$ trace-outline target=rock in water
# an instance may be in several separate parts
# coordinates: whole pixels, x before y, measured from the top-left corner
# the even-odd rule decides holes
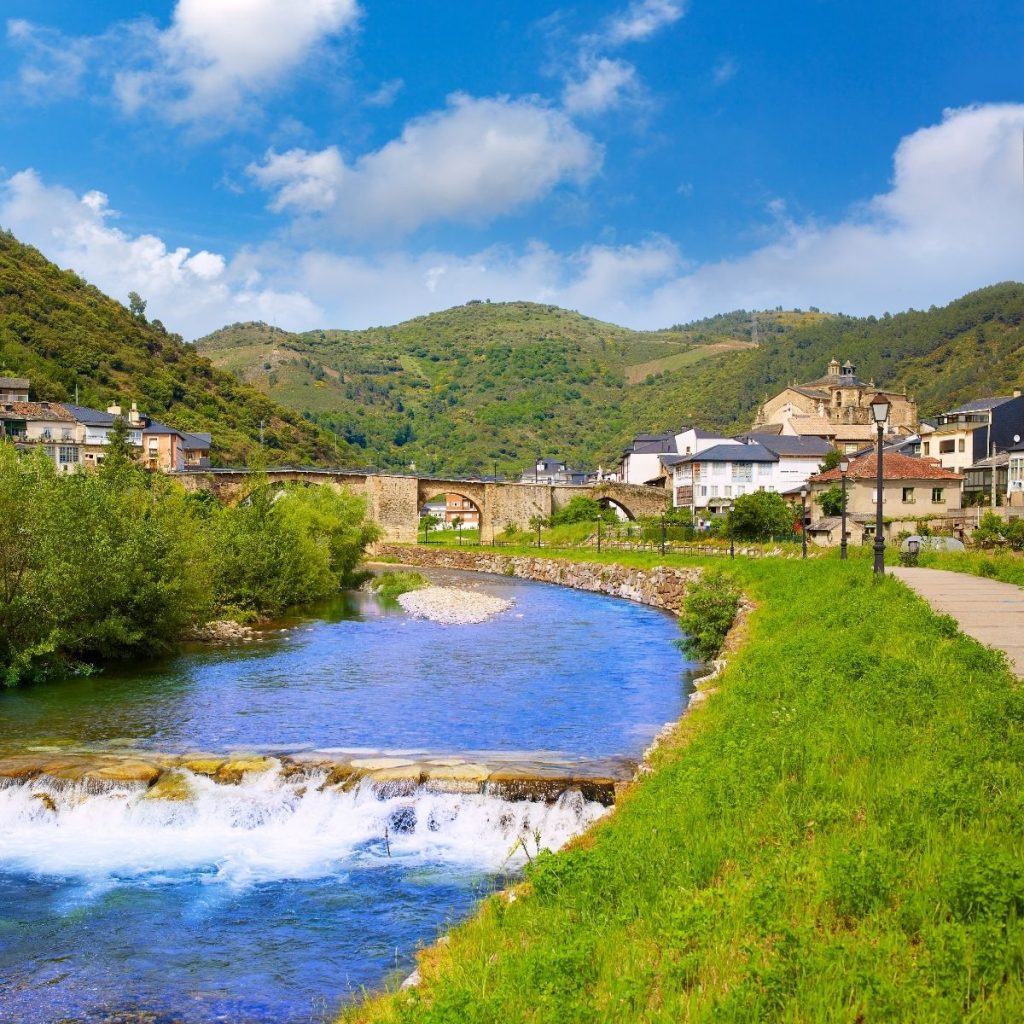
[[[429,587],[401,594],[397,599],[400,605],[412,616],[446,624],[470,624],[482,622],[510,608],[512,601],[477,592],[445,587]]]

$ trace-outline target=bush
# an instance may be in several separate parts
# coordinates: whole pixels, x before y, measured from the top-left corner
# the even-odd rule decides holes
[[[690,656],[700,661],[711,661],[719,655],[738,608],[741,594],[739,589],[725,573],[719,570],[708,570],[690,589],[684,601],[680,625],[686,636],[677,643]]]
[[[589,497],[580,496],[572,498],[565,507],[553,513],[548,521],[551,527],[586,522],[595,522],[600,519],[605,522],[618,523],[618,518],[613,510],[603,506],[596,500]]]
[[[388,571],[380,574],[369,581],[369,588],[380,597],[393,600],[402,594],[430,586],[430,580],[420,573],[413,571]]]
[[[737,497],[726,518],[733,537],[739,540],[758,541],[767,541],[773,538],[786,538],[792,536],[794,529],[794,513],[781,496],[775,493],[764,491]]]

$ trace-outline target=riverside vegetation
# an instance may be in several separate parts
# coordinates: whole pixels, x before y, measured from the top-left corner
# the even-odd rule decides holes
[[[165,476],[145,472],[131,461],[122,429],[112,440],[105,460],[98,472],[61,475],[41,450],[22,457],[7,442],[0,442],[0,682],[7,685],[87,666],[105,659],[165,652],[192,627],[217,617],[246,619],[278,613],[291,605],[319,600],[358,580],[358,562],[378,530],[366,522],[363,499],[326,488],[298,489],[279,497],[259,474],[254,474],[247,499],[233,507],[222,507],[207,494],[188,494]]]
[[[869,551],[849,559],[735,561],[727,574],[755,604],[742,645],[732,653],[712,700],[701,703],[654,754],[654,771],[628,794],[613,816],[559,855],[539,857],[514,898],[489,897],[478,915],[420,957],[421,985],[345,1010],[341,1021],[398,1024],[630,1021],[1015,1021],[1024,1017],[1024,840],[1024,693],[1000,656],[966,637],[893,578],[872,579]],[[640,566],[714,564],[672,556],[588,552],[586,559]],[[548,549],[545,557],[575,557]]]

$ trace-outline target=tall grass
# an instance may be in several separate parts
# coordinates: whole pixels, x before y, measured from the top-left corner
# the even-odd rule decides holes
[[[730,570],[756,604],[746,641],[718,682],[719,692],[684,720],[676,736],[656,757],[656,766],[605,824],[563,853],[540,858],[515,902],[492,896],[476,917],[422,957],[422,987],[375,1000],[343,1013],[342,1021],[472,1024],[476,1022],[783,1021],[1016,1021],[1024,1018],[1024,693],[999,656],[960,634],[894,579],[873,580],[866,560],[736,561]],[[619,554],[604,559],[650,565],[660,558]]]

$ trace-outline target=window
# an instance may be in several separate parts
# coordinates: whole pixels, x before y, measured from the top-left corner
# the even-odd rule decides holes
[[[958,450],[961,454],[965,452],[965,439],[961,438],[958,443]]]
[[[725,464],[721,462],[714,462],[711,464],[712,468],[712,475],[716,477],[725,477]]]
[[[773,465],[768,462],[758,463],[758,476],[762,479],[767,479],[771,477]]]
[[[944,489],[940,487],[932,487],[931,497],[932,503],[944,503]]]
[[[78,463],[79,459],[79,449],[75,446],[59,446],[59,461],[61,465],[65,465]]]
[[[750,482],[753,478],[753,462],[737,462],[732,464],[731,480],[741,482]]]
[[[930,442],[925,441],[922,445],[923,451],[924,456],[930,456]]]
[[[702,497],[708,497],[708,487],[705,485],[701,485],[700,492]]]
[[[904,487],[902,490],[902,499],[904,504],[911,504],[915,502],[914,487]]]
[[[711,485],[711,491],[710,496],[713,498],[718,497],[718,493],[719,489],[717,485]]]
[[[731,498],[732,496],[732,485],[725,485],[724,490],[724,497]]]
[[[876,505],[877,501],[877,495],[876,491],[872,488],[871,495],[871,503]],[[882,499],[883,505],[887,499],[885,494],[883,491]]]
[[[949,440],[944,440],[939,443],[939,450],[940,454],[947,454],[955,452],[955,439],[947,439]]]

